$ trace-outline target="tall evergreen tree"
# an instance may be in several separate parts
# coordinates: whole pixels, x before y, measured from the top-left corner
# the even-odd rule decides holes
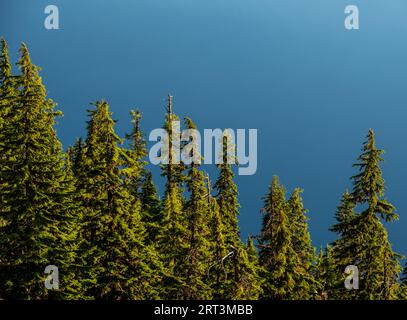
[[[111,117],[107,103],[103,101],[95,103],[96,109],[89,111],[88,134],[85,144],[84,155],[84,165],[86,176],[81,183],[81,188],[80,192],[84,209],[84,218],[82,228],[82,250],[85,256],[86,270],[83,277],[87,286],[87,294],[97,299],[141,299],[157,297],[156,282],[156,275],[147,261],[148,256],[144,244],[145,230],[140,218],[140,205],[124,185],[123,162],[124,151],[118,145],[121,141],[114,131],[114,122]]]
[[[131,194],[140,201],[141,207],[141,219],[146,228],[147,233],[146,237],[147,243],[152,243],[155,239],[158,233],[159,223],[161,219],[160,210],[160,203],[157,194],[156,188],[153,182],[152,175],[144,166],[148,163],[143,159],[147,155],[146,144],[142,134],[140,124],[142,117],[141,112],[132,110],[131,114],[133,126],[131,133],[125,136],[130,143],[130,148],[127,152],[126,162],[128,163],[128,168],[126,172],[127,178],[127,186]]]
[[[140,127],[140,122],[142,117],[140,111],[136,111],[132,110],[131,115],[133,126],[131,133],[126,135],[126,139],[130,142],[130,147],[126,152],[125,162],[127,162],[127,167],[124,171],[126,178],[127,186],[132,195],[138,199],[140,198],[141,187],[145,171],[144,167],[146,163],[143,159],[147,154],[145,142],[142,135]]]
[[[169,299],[182,299],[184,296],[183,288],[185,287],[185,268],[188,249],[187,222],[184,210],[185,200],[183,196],[183,189],[182,185],[185,178],[183,174],[184,165],[176,162],[174,149],[180,147],[172,137],[180,133],[174,131],[175,122],[180,120],[173,112],[172,97],[168,96],[167,114],[165,119],[164,128],[168,134],[168,140],[163,142],[165,146],[162,151],[167,163],[162,165],[162,176],[166,177],[166,182],[162,204],[162,210],[161,214],[162,218],[159,235],[157,236],[157,240],[161,257],[164,263],[166,276],[164,279],[162,287],[163,291],[162,296]]]
[[[292,236],[292,246],[298,257],[298,264],[296,268],[296,271],[298,278],[295,284],[295,290],[296,294],[299,299],[309,299],[315,295],[317,285],[312,273],[312,268],[315,261],[315,249],[312,247],[310,234],[308,230],[308,218],[306,215],[307,211],[304,207],[301,197],[302,189],[296,188],[288,201],[288,219],[289,217]]]
[[[160,232],[160,225],[162,218],[160,208],[160,201],[158,197],[157,190],[154,184],[151,172],[146,171],[143,175],[140,196],[142,216],[142,219],[145,224],[147,231],[147,243],[155,242],[157,236]]]
[[[268,194],[264,197],[263,220],[261,233],[259,238],[260,258],[260,263],[264,270],[264,277],[265,281],[263,289],[264,292],[262,297],[266,299],[291,299],[300,298],[295,295],[296,276],[296,272],[295,268],[298,264],[297,255],[293,246],[293,237],[288,214],[288,208],[285,196],[285,189],[281,185],[277,176],[274,176],[270,185]]]
[[[345,288],[344,283],[346,276],[344,273],[346,266],[351,265],[355,262],[354,258],[358,249],[355,240],[357,236],[357,231],[355,223],[357,218],[355,211],[355,204],[353,201],[352,195],[346,190],[343,195],[335,217],[338,222],[329,229],[338,234],[339,238],[332,243],[331,252],[332,258],[335,262],[331,267],[335,276],[333,281],[330,282],[331,287],[329,288],[330,294],[330,298],[343,299],[354,299],[356,292]]]
[[[225,130],[221,139],[222,146],[222,150],[219,156],[222,160],[220,164],[217,165],[219,169],[219,174],[214,186],[216,193],[216,198],[219,210],[219,213],[223,227],[225,245],[227,252],[231,254],[228,258],[223,261],[226,277],[224,285],[224,298],[231,298],[234,293],[235,287],[239,280],[238,258],[238,254],[242,244],[241,243],[238,225],[239,204],[237,199],[238,193],[237,187],[234,181],[234,175],[232,167],[234,157],[235,147],[234,143],[230,138]]]
[[[352,199],[356,205],[360,205],[362,208],[367,207],[354,220],[353,225],[355,232],[354,244],[357,249],[353,258],[354,264],[359,268],[359,285],[360,289],[355,296],[359,299],[394,299],[399,289],[398,279],[401,268],[399,262],[400,255],[394,253],[388,240],[387,232],[379,218],[381,218],[386,221],[394,221],[397,217],[394,206],[385,199],[384,194],[385,188],[380,167],[380,164],[383,160],[381,156],[384,151],[376,148],[374,134],[373,130],[369,130],[366,141],[363,147],[363,153],[359,156],[358,161],[354,166],[358,167],[359,173],[352,177],[353,183]]]
[[[4,221],[0,231],[0,248],[2,265],[0,285],[5,298],[22,299],[35,299],[69,297],[78,297],[73,268],[75,252],[75,230],[74,225],[76,209],[71,196],[71,188],[64,171],[64,156],[58,139],[54,130],[55,118],[62,113],[54,111],[55,103],[46,97],[46,92],[38,72],[39,68],[32,64],[27,47],[23,44],[20,50],[21,56],[18,63],[20,75],[14,79],[17,90],[14,97],[12,80],[8,79],[2,84],[10,87],[6,98],[2,92],[2,105],[8,104],[7,111],[3,116],[4,125],[1,130],[0,155],[0,215]],[[60,292],[47,291],[44,285],[44,268],[49,265],[56,265],[60,272]],[[8,66],[1,72],[7,79],[11,77]]]
[[[197,137],[194,131],[192,131],[189,143],[185,148],[191,152],[187,155],[190,157],[191,163],[188,167],[188,172],[186,178],[187,189],[190,195],[184,209],[187,222],[187,228],[188,246],[186,259],[185,276],[185,286],[183,290],[183,297],[186,299],[209,299],[211,296],[210,287],[207,281],[207,273],[209,265],[210,251],[209,235],[210,235],[209,225],[207,218],[208,207],[204,174],[199,168],[201,155],[199,154]],[[185,118],[185,124],[187,129],[196,130],[196,126],[190,118]]]
[[[12,74],[12,68],[11,64],[8,50],[8,46],[4,38],[1,38],[0,41],[1,46],[0,63],[0,140],[1,138],[2,130],[2,126],[5,125],[4,122],[7,118],[7,114],[9,109],[16,103],[17,97],[17,90],[16,85],[15,78]]]
[[[230,255],[233,254],[233,251],[228,251],[225,242],[225,233],[224,228],[225,228],[220,215],[219,206],[216,200],[212,195],[211,182],[207,173],[206,177],[207,197],[207,205],[210,234],[210,247],[211,256],[210,260],[211,264],[208,268],[208,280],[212,290],[212,295],[213,299],[222,299],[226,295],[228,287],[227,286],[227,272],[225,266],[225,259],[230,259]]]
[[[333,251],[331,247],[327,245],[324,252],[321,247],[314,270],[314,275],[315,279],[318,279],[317,288],[317,294],[315,295],[315,299],[320,300],[337,299],[338,274],[337,267],[333,255]]]
[[[78,138],[75,142],[73,146],[69,148],[68,152],[69,160],[73,174],[77,179],[75,180],[78,182],[82,179],[85,173],[84,170],[84,144],[82,140],[82,138]]]
[[[238,268],[239,277],[237,282],[234,287],[234,290],[232,295],[232,299],[241,300],[257,300],[262,293],[263,292],[262,288],[261,269],[259,263],[256,249],[254,245],[252,237],[249,238],[245,246],[240,246],[237,254]]]

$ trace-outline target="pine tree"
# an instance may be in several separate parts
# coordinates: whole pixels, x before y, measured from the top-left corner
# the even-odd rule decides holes
[[[354,264],[359,268],[359,285],[360,289],[355,296],[359,299],[394,299],[399,289],[398,279],[400,270],[399,255],[394,253],[388,240],[387,232],[379,218],[381,218],[386,221],[394,221],[397,217],[394,206],[384,198],[384,192],[385,188],[380,167],[383,151],[376,148],[373,130],[369,130],[367,140],[364,144],[363,149],[363,153],[359,156],[358,161],[354,166],[359,167],[359,174],[352,177],[353,183],[353,188],[352,197],[355,204],[368,207],[363,211],[354,220],[353,225],[356,231],[354,243],[356,248],[356,252],[353,258]]]
[[[290,222],[292,238],[292,246],[298,257],[298,265],[296,266],[297,280],[295,284],[295,291],[298,299],[309,299],[316,293],[316,282],[312,275],[312,267],[315,260],[315,250],[312,246],[311,241],[310,234],[308,230],[308,219],[306,215],[307,211],[304,207],[301,197],[302,189],[296,188],[288,201],[288,215]]]
[[[81,188],[80,192],[84,209],[84,219],[82,225],[82,240],[81,247],[86,265],[83,277],[87,290],[87,294],[97,299],[145,299],[157,297],[156,283],[158,275],[152,271],[148,254],[144,245],[145,230],[141,220],[139,203],[129,192],[124,183],[123,172],[124,160],[124,151],[119,147],[120,139],[114,131],[114,122],[111,117],[107,103],[103,101],[95,103],[96,109],[89,111],[88,134],[85,144],[84,155],[84,165],[86,177],[81,183]]]
[[[71,195],[71,187],[64,171],[64,157],[60,143],[54,130],[55,120],[62,113],[54,111],[55,103],[46,97],[46,92],[38,72],[39,68],[32,64],[27,47],[24,43],[20,50],[21,56],[18,63],[20,75],[13,80],[18,91],[14,91],[12,81],[8,79],[2,83],[8,85],[8,99],[2,94],[2,109],[6,104],[7,112],[3,114],[4,125],[1,131],[0,158],[0,215],[4,221],[0,231],[0,248],[2,265],[0,285],[5,298],[14,299],[36,299],[70,297],[76,297],[80,295],[74,276],[73,264],[75,257],[75,224],[76,207]],[[44,268],[49,265],[56,265],[60,272],[60,292],[47,291],[44,285]],[[1,72],[7,78],[11,77],[8,67]],[[3,53],[5,45],[3,41]]]
[[[260,258],[260,263],[265,271],[263,276],[265,281],[264,284],[262,297],[266,299],[293,299],[298,298],[295,291],[296,279],[297,277],[295,268],[298,264],[298,259],[292,241],[293,237],[289,219],[284,187],[280,185],[279,178],[275,175],[270,186],[268,194],[264,197],[264,206],[263,211],[264,213],[261,233],[259,238]]]

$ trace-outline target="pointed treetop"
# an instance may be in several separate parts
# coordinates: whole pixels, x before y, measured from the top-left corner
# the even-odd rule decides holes
[[[1,41],[1,45],[0,64],[0,81],[4,81],[7,78],[11,76],[11,65],[8,50],[8,46],[6,41],[2,36]]]
[[[131,110],[130,112],[132,120],[131,121],[134,125],[134,126],[138,128],[139,126],[140,121],[142,117],[142,115],[140,111],[138,110]]]
[[[168,97],[167,112],[168,114],[172,114],[173,113],[172,108],[172,100],[173,96],[169,94]]]
[[[23,41],[19,50],[22,59],[28,61],[26,62],[30,62],[31,61],[29,51],[27,46]]]

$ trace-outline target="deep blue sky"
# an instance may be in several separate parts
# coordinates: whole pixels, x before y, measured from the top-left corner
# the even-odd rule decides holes
[[[388,199],[398,208],[401,220],[388,226],[390,238],[396,250],[407,256],[407,199],[405,186],[407,179],[407,41],[407,2],[403,0],[336,1],[316,0],[86,0],[0,0],[0,35],[6,37],[15,63],[19,44],[23,41],[28,44],[34,63],[42,67],[42,75],[50,96],[65,114],[56,129],[65,147],[85,132],[86,109],[93,100],[106,98],[118,122],[117,129],[120,135],[129,130],[129,109],[139,107],[143,112],[145,133],[162,125],[166,93],[174,94],[175,113],[190,116],[202,128],[258,128],[259,161],[257,175],[237,177],[241,205],[240,226],[244,237],[259,230],[261,201],[273,174],[278,174],[290,193],[296,185],[305,189],[303,196],[310,218],[310,227],[314,245],[319,246],[334,239],[329,230],[341,193],[350,186],[349,176],[356,172],[351,166],[358,155],[368,129],[374,128],[378,145],[386,150],[384,168]],[[47,31],[44,27],[44,7],[53,3],[60,8],[61,31]],[[349,4],[359,5],[361,30],[348,32],[344,27],[344,7]],[[163,187],[158,172],[154,169],[156,183]]]

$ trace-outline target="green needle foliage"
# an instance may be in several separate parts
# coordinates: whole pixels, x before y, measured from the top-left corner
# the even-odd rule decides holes
[[[157,279],[151,277],[150,267],[146,260],[150,259],[144,245],[145,230],[141,220],[139,202],[129,191],[121,177],[126,175],[122,172],[130,167],[123,168],[124,151],[118,145],[121,141],[114,131],[114,124],[106,102],[102,101],[95,104],[96,109],[89,111],[88,133],[84,149],[84,162],[85,176],[81,184],[80,192],[84,209],[84,215],[82,229],[82,244],[81,249],[84,253],[84,275],[88,282],[86,294],[97,299],[140,299],[151,296],[156,296],[153,281]]]
[[[400,256],[392,251],[388,238],[387,232],[379,218],[381,218],[386,221],[393,221],[398,218],[394,206],[384,198],[384,192],[385,188],[380,167],[381,157],[384,151],[376,148],[374,134],[373,130],[369,130],[368,136],[363,148],[363,153],[359,156],[358,161],[354,166],[358,167],[360,173],[352,177],[354,187],[352,194],[353,201],[357,205],[363,205],[368,207],[354,220],[354,226],[357,233],[355,237],[356,254],[353,258],[360,271],[360,290],[358,296],[361,299],[391,299],[395,298],[399,287],[398,280],[400,269],[399,260]]]
[[[187,189],[190,195],[184,209],[187,222],[187,235],[188,247],[186,255],[185,278],[185,286],[183,289],[183,299],[209,299],[211,296],[211,290],[206,278],[207,272],[209,267],[208,263],[210,258],[210,245],[209,238],[210,234],[209,225],[207,218],[208,208],[205,180],[204,174],[199,168],[199,160],[196,164],[193,159],[202,157],[197,151],[197,137],[193,136],[191,137],[190,145],[194,147],[189,155],[193,161],[189,166],[186,181]],[[196,129],[196,125],[189,118],[185,118],[185,122],[187,129]],[[193,154],[194,151],[199,154]]]
[[[354,226],[354,220],[357,216],[355,212],[355,206],[351,194],[347,191],[345,191],[342,197],[335,216],[337,223],[330,228],[331,231],[338,234],[339,238],[334,241],[328,252],[328,247],[326,254],[329,254],[329,258],[334,262],[331,267],[336,277],[331,277],[331,281],[327,283],[326,289],[330,292],[329,296],[332,298],[343,299],[351,299],[355,298],[356,291],[346,289],[344,285],[344,281],[346,277],[344,273],[346,266],[353,265],[355,261],[354,258],[357,248],[354,241],[357,234],[356,224]]]
[[[202,159],[194,132],[187,140],[177,128],[180,119],[174,114],[172,99],[169,95],[163,128],[169,133],[163,140],[161,174],[166,180],[161,199],[147,165],[147,148],[141,128],[141,111],[131,111],[131,132],[125,136],[126,145],[116,133],[108,102],[98,101],[90,111],[86,139],[79,138],[64,152],[55,130],[56,120],[62,113],[55,110],[56,104],[48,98],[37,67],[32,63],[26,45],[21,45],[18,74],[14,75],[6,41],[1,38],[0,67],[0,299],[95,299],[102,300],[175,299],[273,299],[277,300],[308,299],[384,300],[407,299],[407,266],[401,275],[400,256],[392,250],[384,223],[397,220],[395,208],[385,197],[385,186],[380,167],[383,151],[376,148],[374,133],[370,130],[357,163],[358,173],[352,177],[353,190],[343,194],[335,215],[336,222],[330,229],[338,237],[316,256],[308,226],[308,213],[301,197],[302,189],[296,188],[287,200],[285,189],[275,175],[264,199],[263,217],[261,233],[256,238],[250,237],[245,244],[241,242],[238,219],[239,212],[238,189],[234,181],[235,143],[226,129],[220,141],[218,175],[213,185],[197,159]],[[359,271],[359,290],[345,289],[345,268],[351,265],[357,266]],[[45,268],[51,264],[59,268],[59,290],[45,288]],[[197,129],[191,119],[185,118],[185,129]],[[182,156],[176,151],[181,147],[184,152]]]
[[[311,243],[311,238],[308,229],[308,217],[306,216],[307,210],[304,208],[301,196],[303,189],[296,188],[287,203],[289,220],[291,221],[290,226],[292,234],[292,246],[298,257],[298,264],[296,267],[296,271],[298,278],[296,282],[294,291],[295,291],[298,299],[309,299],[315,295],[317,284],[312,274],[312,269],[315,262],[315,250]]]
[[[12,73],[12,66],[10,60],[8,49],[8,46],[4,38],[1,38],[0,42],[1,46],[0,65],[0,137],[2,133],[2,127],[12,106],[16,103],[17,99],[17,91],[16,80]]]
[[[324,252],[321,247],[318,255],[314,269],[314,276],[318,281],[317,293],[314,299],[320,300],[335,299],[339,299],[340,296],[337,290],[343,287],[346,291],[342,282],[342,287],[338,287],[338,279],[341,274],[338,270],[333,256],[333,251],[331,247],[327,245]]]
[[[173,146],[172,135],[179,134],[173,131],[173,123],[180,120],[172,111],[172,97],[168,96],[167,112],[164,126],[170,138],[165,143],[167,163],[162,165],[162,176],[166,177],[166,182],[162,204],[161,220],[159,234],[157,237],[158,247],[165,270],[165,277],[162,286],[162,297],[170,299],[180,299],[184,298],[184,289],[186,285],[185,271],[187,258],[188,247],[188,239],[187,235],[188,227],[188,222],[184,210],[185,200],[183,194],[183,189],[182,184],[185,179],[183,172],[184,168],[183,164],[177,164],[174,159],[175,155]]]
[[[235,146],[227,131],[225,129],[222,139],[222,150],[219,156],[223,160],[218,164],[219,172],[219,176],[215,183],[214,187],[217,193],[216,197],[218,208],[215,209],[215,215],[219,210],[220,225],[215,226],[223,231],[222,243],[225,247],[221,248],[217,247],[217,254],[226,250],[227,254],[220,259],[221,265],[224,272],[224,276],[222,285],[216,284],[216,288],[222,290],[223,298],[232,299],[242,299],[248,295],[256,298],[259,294],[260,290],[256,281],[257,277],[255,264],[251,263],[244,246],[241,241],[238,223],[239,205],[237,197],[238,194],[237,187],[233,180],[234,176],[232,168],[232,164],[237,162],[234,158]],[[217,274],[217,283],[222,278]],[[243,292],[248,288],[249,292]],[[249,285],[250,280],[254,282]]]
[[[350,264],[357,266],[359,271],[359,289],[347,294],[338,295],[342,298],[385,300],[396,298],[399,292],[399,274],[401,270],[399,262],[400,256],[393,251],[389,242],[387,232],[381,221],[393,221],[397,219],[394,206],[384,198],[385,187],[380,165],[383,160],[381,156],[384,151],[376,148],[373,130],[369,130],[366,141],[363,146],[362,154],[358,157],[358,161],[354,166],[359,169],[359,173],[351,178],[353,182],[353,190],[351,194],[344,193],[341,205],[338,209],[337,217],[338,223],[331,229],[341,236],[333,245],[335,251],[334,256],[338,267],[338,271],[343,270],[345,265]],[[363,211],[357,214],[353,213],[353,208],[359,208]]]
[[[207,278],[212,290],[212,299],[220,299],[224,297],[227,289],[227,272],[225,266],[225,259],[229,259],[229,253],[226,248],[224,225],[220,213],[218,204],[215,198],[212,196],[211,183],[208,175],[206,175],[207,199],[207,216],[209,220],[209,229],[210,233],[209,237],[210,241],[210,264],[207,273]]]
[[[72,196],[72,187],[69,176],[64,170],[65,162],[60,143],[53,128],[56,119],[62,113],[54,111],[55,105],[47,96],[36,66],[31,63],[27,47],[23,44],[20,50],[20,58],[18,64],[20,75],[11,80],[9,63],[7,62],[6,45],[3,40],[2,73],[3,77],[1,99],[3,124],[1,132],[0,155],[0,215],[2,222],[0,230],[1,273],[0,290],[5,298],[20,299],[40,299],[59,296],[70,298],[77,297],[70,289],[78,284],[74,280],[72,265],[75,258],[75,216],[77,208]],[[57,294],[49,294],[44,286],[44,270],[46,266],[57,264],[61,274],[61,286],[65,289]]]
[[[263,221],[261,233],[259,238],[260,258],[260,263],[264,270],[264,279],[265,279],[262,298],[266,299],[292,299],[295,297],[296,277],[296,267],[298,263],[298,258],[293,245],[293,236],[289,218],[287,202],[285,196],[285,188],[280,184],[278,176],[274,176],[270,185],[268,194],[264,197]]]
[[[253,239],[250,237],[247,242],[245,246],[241,244],[237,252],[237,259],[238,263],[237,266],[237,270],[239,275],[238,280],[234,287],[234,290],[232,295],[232,299],[239,300],[255,300],[259,298],[263,291],[262,286],[261,270],[258,259],[257,251],[254,245]]]
[[[161,204],[157,194],[157,190],[154,184],[151,172],[145,172],[143,176],[140,195],[141,206],[142,216],[142,220],[145,224],[147,231],[147,236],[146,241],[149,243],[155,243],[155,242],[160,231],[160,223],[162,218],[160,210]]]

